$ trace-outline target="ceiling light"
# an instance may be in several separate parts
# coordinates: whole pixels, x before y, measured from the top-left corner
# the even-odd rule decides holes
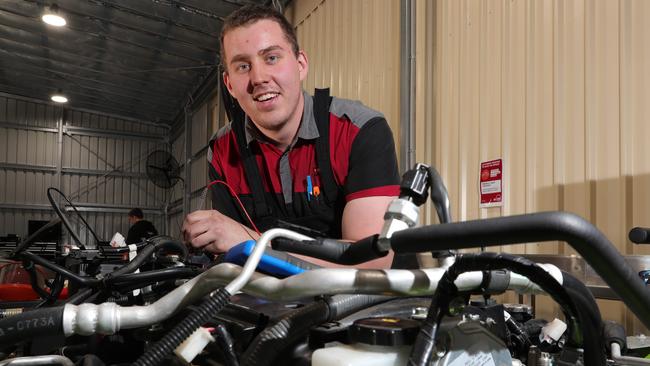
[[[68,102],[68,98],[60,91],[57,91],[57,92],[51,95],[51,100],[57,103],[66,103]]]
[[[55,4],[51,6],[46,8],[46,10],[41,17],[44,22],[48,24],[53,26],[60,27],[65,26],[67,22],[62,16],[58,15],[58,8]]]

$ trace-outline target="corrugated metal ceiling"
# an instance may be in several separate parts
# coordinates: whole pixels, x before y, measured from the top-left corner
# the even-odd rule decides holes
[[[218,63],[219,35],[223,17],[247,3],[269,4],[279,2],[270,0],[62,0],[53,1],[33,0],[1,0],[0,5],[0,91],[48,101],[51,94],[60,88],[69,99],[68,107],[87,109],[149,121],[171,124],[181,111],[191,95],[215,69]],[[67,25],[60,28],[45,25],[40,16],[53,4],[66,19]]]

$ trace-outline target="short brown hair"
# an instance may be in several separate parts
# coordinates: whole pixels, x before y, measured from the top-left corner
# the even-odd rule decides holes
[[[279,24],[284,34],[286,39],[291,45],[293,53],[298,57],[299,47],[296,34],[293,27],[284,16],[283,14],[273,8],[260,5],[252,4],[244,6],[230,14],[224,21],[220,36],[220,55],[222,67],[226,70],[225,60],[224,37],[226,33],[236,28],[249,25],[258,21],[267,19],[275,22]]]
[[[143,212],[140,208],[133,208],[128,212],[128,216],[136,217],[137,218],[141,219],[144,217]]]

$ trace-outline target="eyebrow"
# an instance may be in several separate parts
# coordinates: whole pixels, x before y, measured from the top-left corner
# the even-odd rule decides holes
[[[277,45],[273,45],[268,47],[267,47],[258,51],[257,55],[261,56],[270,52],[283,49],[281,46]],[[243,54],[239,54],[234,56],[233,57],[229,63],[230,64],[232,64],[236,62],[243,61],[247,60],[249,58],[245,55]]]

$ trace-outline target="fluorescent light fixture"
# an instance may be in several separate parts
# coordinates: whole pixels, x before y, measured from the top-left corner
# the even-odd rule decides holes
[[[60,92],[58,92],[52,95],[51,96],[51,100],[57,103],[67,103],[69,99]]]
[[[53,26],[60,27],[65,26],[67,23],[65,19],[62,16],[58,15],[58,8],[55,4],[51,6],[46,8],[46,10],[41,17],[43,21],[48,24]]]

